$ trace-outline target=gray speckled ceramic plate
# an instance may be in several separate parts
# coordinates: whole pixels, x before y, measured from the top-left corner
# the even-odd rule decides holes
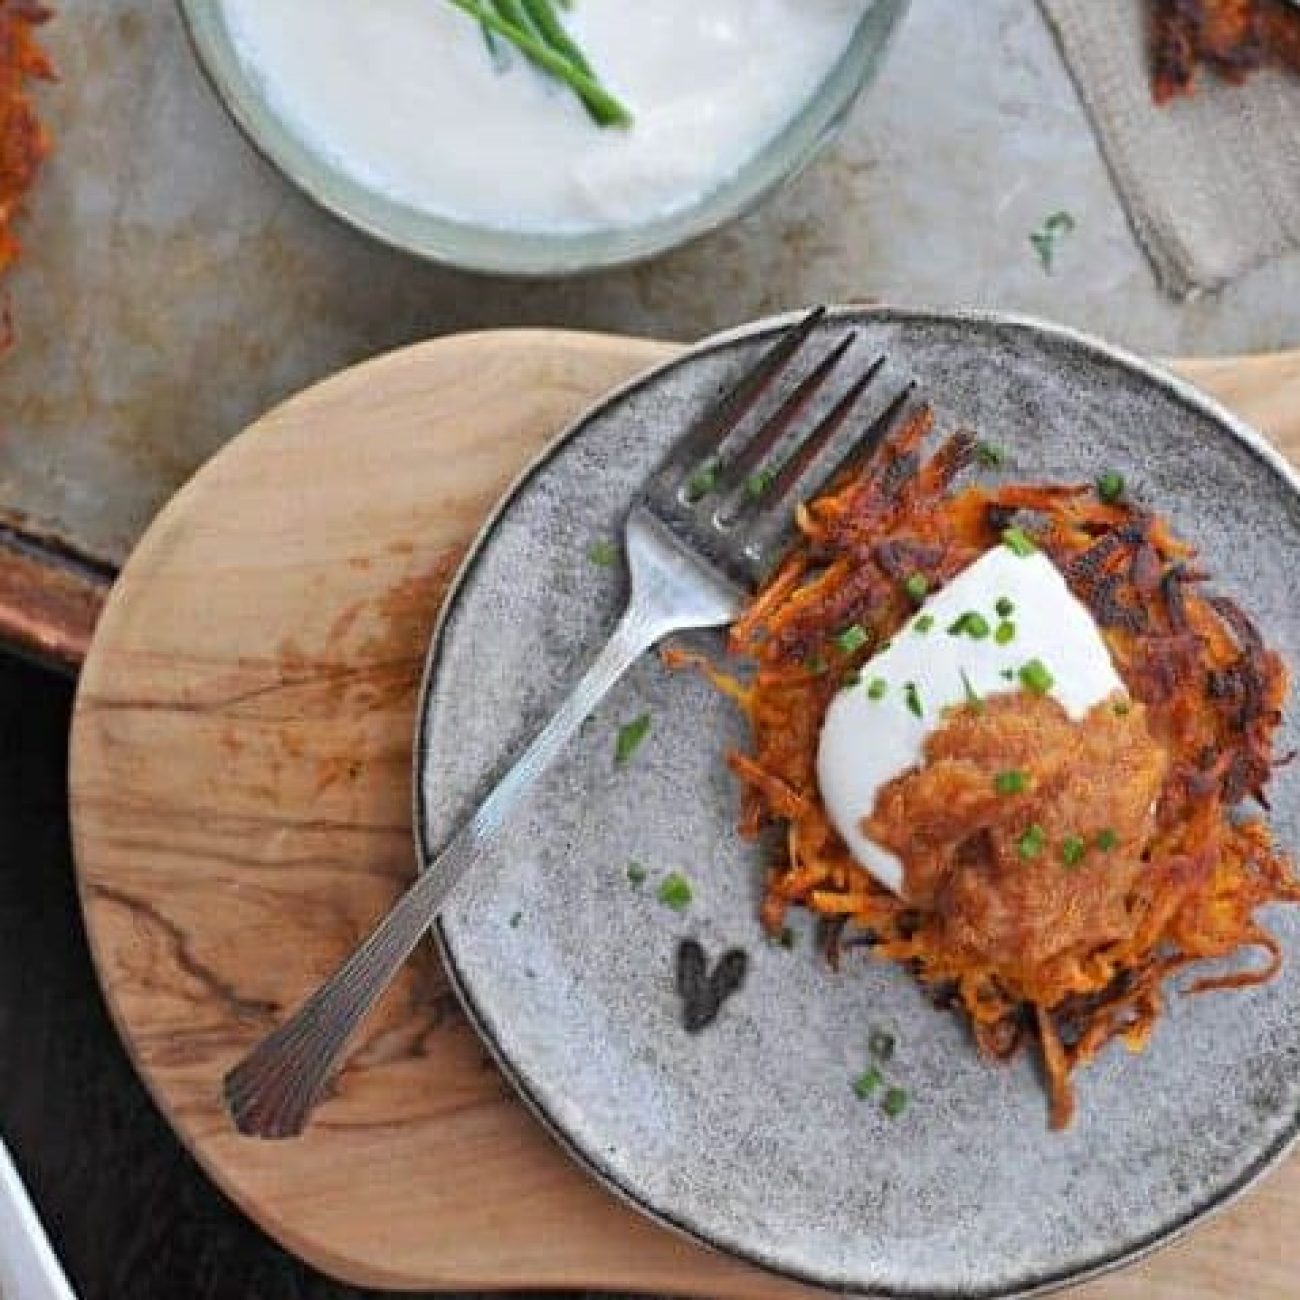
[[[861,959],[832,975],[804,935],[793,952],[767,946],[758,931],[756,854],[733,834],[738,793],[721,759],[743,731],[733,708],[700,681],[645,658],[588,725],[493,860],[468,882],[440,926],[445,958],[470,1014],[508,1076],[569,1151],[610,1187],[665,1223],[770,1268],[839,1290],[883,1296],[972,1297],[1023,1295],[1079,1279],[1150,1250],[1228,1200],[1284,1153],[1300,1123],[1300,913],[1279,911],[1270,918],[1291,959],[1282,977],[1261,990],[1193,999],[1174,996],[1145,1055],[1113,1050],[1080,1077],[1078,1119],[1066,1134],[1049,1133],[1043,1089],[1030,1058],[1003,1069],[980,1060],[958,1021],[932,1010],[901,971]],[[519,483],[465,567],[432,651],[417,750],[421,851],[431,854],[548,713],[614,622],[624,596],[624,571],[593,566],[585,555],[593,540],[614,536],[636,489],[675,436],[771,336],[771,321],[708,343],[609,400],[560,440]],[[1141,363],[1072,334],[1019,321],[856,310],[835,315],[823,328],[830,336],[856,324],[863,358],[886,349],[894,368],[920,376],[945,425],[969,424],[1009,449],[1020,472],[1066,480],[1121,467],[1138,493],[1172,515],[1292,662],[1300,662],[1300,501],[1294,477],[1256,436],[1197,393]],[[754,958],[748,982],[703,1036],[683,1032],[673,978],[673,952],[682,935],[698,936],[712,955],[739,944]],[[888,1073],[913,1099],[896,1121],[850,1087],[868,1061],[868,1032],[878,1025],[895,1031],[900,1047]],[[1300,769],[1289,767],[1275,785],[1277,829],[1285,842],[1300,843]],[[648,710],[654,727],[633,763],[617,769],[612,758],[618,726]],[[673,869],[693,881],[696,901],[681,915],[656,901],[656,882]],[[631,859],[650,870],[639,890],[625,873]],[[1282,744],[1300,741],[1294,716]]]

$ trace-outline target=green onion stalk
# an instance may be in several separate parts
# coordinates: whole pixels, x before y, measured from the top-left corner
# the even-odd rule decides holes
[[[536,65],[569,87],[580,99],[595,123],[602,127],[628,127],[634,122],[630,110],[598,80],[586,58],[565,31],[551,0],[492,0],[491,7],[482,0],[448,0],[451,4],[474,19],[484,32],[503,38]]]

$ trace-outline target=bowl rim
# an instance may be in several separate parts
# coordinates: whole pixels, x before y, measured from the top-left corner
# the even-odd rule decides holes
[[[839,60],[795,115],[733,174],[685,208],[642,224],[571,233],[515,231],[442,217],[381,193],[353,177],[299,137],[278,114],[241,61],[226,26],[221,0],[175,0],[188,41],[205,80],[249,146],[312,202],[338,220],[383,245],[441,266],[482,274],[538,279],[590,274],[635,265],[692,242],[744,216],[801,173],[837,135],[862,93],[872,85],[912,0],[872,0]]]
[[[569,1158],[617,1199],[682,1239],[746,1262],[770,1274],[835,1295],[872,1300],[1029,1300],[1090,1282],[1150,1257],[1234,1205],[1300,1146],[1300,1112],[1292,1113],[1282,1131],[1231,1181],[1211,1189],[1201,1201],[1161,1228],[1077,1265],[1036,1272],[1029,1268],[1000,1287],[940,1292],[907,1289],[869,1290],[736,1247],[712,1236],[629,1184],[550,1113],[477,1004],[472,987],[458,963],[441,918],[432,925],[432,937],[448,981],[477,1036],[521,1102]],[[796,309],[758,319],[711,334],[611,390],[579,414],[536,454],[506,487],[476,533],[445,590],[432,631],[418,691],[412,751],[412,822],[417,871],[424,873],[437,855],[431,844],[424,775],[432,751],[429,736],[434,684],[450,619],[480,559],[522,489],[592,422],[665,375],[721,347],[777,333],[798,321],[805,312]],[[1089,333],[1028,314],[980,309],[937,309],[886,304],[827,304],[827,323],[865,318],[885,323],[961,323],[1046,337],[1138,374],[1184,405],[1212,419],[1227,435],[1261,461],[1300,501],[1300,471],[1260,432],[1216,398],[1165,367]]]

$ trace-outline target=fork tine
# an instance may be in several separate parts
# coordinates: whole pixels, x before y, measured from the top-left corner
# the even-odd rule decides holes
[[[696,470],[713,455],[812,335],[827,313],[826,306],[817,306],[785,332],[763,355],[700,419],[688,434],[681,439],[662,472],[680,477]]]
[[[822,387],[856,340],[856,332],[850,332],[835,345],[800,382],[739,452],[720,473],[715,489],[716,494],[723,498],[743,485],[760,467]]]
[[[846,477],[866,463],[882,445],[918,387],[917,380],[910,380],[870,424],[860,437],[854,439],[852,446],[830,469],[809,484],[805,495],[811,498],[836,481]]]
[[[768,487],[760,495],[761,504],[765,509],[777,505],[788,496],[814,462],[831,442],[863,395],[874,381],[885,363],[886,357],[882,354],[846,392],[826,415],[802,440],[777,473]]]

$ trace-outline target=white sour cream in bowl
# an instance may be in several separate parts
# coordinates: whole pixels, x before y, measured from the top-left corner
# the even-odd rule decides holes
[[[944,711],[967,701],[1020,690],[1026,670],[1078,722],[1096,705],[1124,689],[1098,625],[1086,607],[1071,593],[1062,574],[1043,553],[1021,554],[1004,544],[988,552],[927,600],[889,646],[865,663],[858,683],[839,692],[826,713],[818,753],[818,781],[828,815],[857,861],[895,893],[903,892],[903,865],[895,855],[871,839],[861,827],[883,787],[922,761],[926,738],[944,723]],[[971,619],[983,620],[974,636],[966,629]],[[1012,639],[997,636],[1001,626],[1015,629]]]
[[[628,111],[630,122],[600,126],[572,84],[539,66],[507,37],[486,30],[454,0],[182,0],[199,53],[233,115],[270,157],[328,207],[392,242],[482,269],[541,271],[583,269],[651,254],[735,215],[816,151],[868,79],[907,0],[659,0],[640,6],[621,0],[577,0],[551,8],[597,84]],[[461,257],[447,227],[498,237],[553,241],[544,253],[493,256],[491,240],[472,239]],[[422,217],[444,228],[423,241],[411,238]],[[510,9],[480,0],[493,15]],[[569,240],[567,258],[553,244]]]

